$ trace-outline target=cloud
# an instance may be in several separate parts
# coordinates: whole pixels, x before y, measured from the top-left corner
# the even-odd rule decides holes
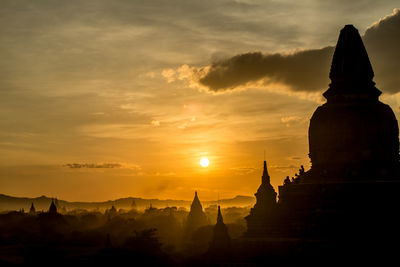
[[[286,123],[300,121],[302,118],[298,116],[286,116],[288,117],[283,117],[281,118],[281,122]]]
[[[156,120],[152,120],[151,123],[151,125],[156,127],[159,126],[160,126],[160,121]]]
[[[138,175],[142,175],[143,174],[141,166],[137,164],[127,163],[121,163],[115,162],[117,163],[68,163],[63,165],[63,168],[64,167],[77,170],[82,169],[94,169],[92,170],[99,169],[118,169],[131,172],[133,171],[134,172]]]
[[[281,122],[285,124],[287,126],[285,127],[290,127],[292,124],[300,122],[304,120],[304,119],[298,116],[288,116],[284,117],[281,117]]]
[[[121,168],[122,166],[121,164],[117,163],[68,163],[63,166],[68,167],[72,169],[89,168]]]
[[[154,71],[150,71],[146,73],[146,77],[153,78],[155,78],[155,72]]]
[[[166,80],[167,78],[167,82],[170,83],[175,81],[175,77],[176,71],[174,69],[170,68],[169,69],[165,69],[162,71],[162,75]]]
[[[231,170],[232,170],[238,175],[247,175],[252,174],[256,171],[259,171],[259,168],[252,167],[248,167],[244,166],[245,167],[239,167],[231,168]]]
[[[264,55],[259,52],[248,53],[235,56],[229,59],[213,63],[210,67],[206,75],[199,79],[199,83],[207,87],[212,91],[217,91],[232,90],[239,86],[248,85],[260,81],[264,84],[279,83],[283,83],[290,86],[293,91],[315,91],[321,89],[321,85],[327,82],[326,74],[328,69],[330,59],[333,51],[333,47],[327,47],[322,49],[307,50],[285,55],[277,53],[277,54]]]
[[[180,81],[184,80],[189,81],[189,87],[196,87],[196,86],[198,82],[198,78],[193,80],[192,79],[194,76],[199,77],[203,74],[205,74],[204,71],[209,68],[207,68],[199,70],[198,69],[194,67],[190,67],[189,65],[185,64],[175,70],[171,68],[165,69],[162,70],[161,75],[165,78],[168,83],[171,83],[177,80],[181,80]]]
[[[278,170],[285,171],[298,168],[298,166],[293,165],[292,163],[291,165],[287,165],[283,166],[282,164],[282,166],[274,165],[269,166],[269,168]]]
[[[327,46],[322,48],[305,50],[286,54],[282,53],[266,54],[259,52],[244,53],[225,59],[214,61],[211,65],[198,68],[185,67],[186,72],[192,70],[192,76],[186,74],[185,78],[190,77],[191,82],[196,81],[200,87],[204,87],[211,92],[224,92],[252,86],[263,87],[270,85],[282,84],[288,87],[290,91],[299,92],[312,92],[327,89],[329,82],[328,76],[330,65],[334,50],[334,46]],[[400,9],[395,9],[392,14],[383,18],[367,29],[363,38],[376,73],[377,86],[386,92],[395,93],[400,91],[400,77],[396,71],[400,68],[400,22]]]

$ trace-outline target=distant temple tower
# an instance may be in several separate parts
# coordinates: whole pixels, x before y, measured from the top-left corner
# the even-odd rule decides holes
[[[117,214],[118,213],[117,210],[113,204],[112,207],[108,210],[106,210],[106,215],[107,213],[108,218],[115,217]]]
[[[31,206],[29,211],[29,215],[35,215],[36,214],[36,210],[32,201]]]
[[[132,210],[135,210],[137,207],[135,200],[133,199],[130,207],[131,207]]]
[[[57,208],[54,202],[54,199],[52,199],[51,205],[50,205],[48,213],[51,215],[55,215],[59,213],[57,213]]]
[[[251,236],[258,236],[266,233],[272,220],[271,216],[275,215],[276,204],[277,206],[276,199],[277,194],[276,192],[270,183],[270,177],[268,173],[267,164],[265,160],[264,162],[263,173],[261,181],[262,182],[255,194],[256,199],[256,203],[250,211],[250,215],[246,217],[248,229],[246,235]]]
[[[199,199],[196,190],[195,195],[195,196],[191,205],[191,208],[187,218],[185,230],[186,236],[191,234],[191,233],[199,228],[208,224],[208,221],[206,216],[204,212],[203,211],[202,206]]]
[[[223,218],[221,213],[220,206],[218,206],[218,209],[217,222],[213,230],[213,235],[212,240],[210,244],[209,251],[212,252],[216,253],[221,252],[227,252],[231,247],[231,239],[228,233],[227,228],[223,221]]]

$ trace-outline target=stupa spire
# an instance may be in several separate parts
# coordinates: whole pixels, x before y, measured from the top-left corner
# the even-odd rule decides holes
[[[374,85],[376,84],[372,81],[374,74],[368,55],[358,31],[353,25],[346,25],[341,31],[338,39],[333,58],[329,76],[332,81],[328,90],[322,95],[329,100],[338,96],[351,95],[355,96],[370,97],[377,99],[381,93]]]

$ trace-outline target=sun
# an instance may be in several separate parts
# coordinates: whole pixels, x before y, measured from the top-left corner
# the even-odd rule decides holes
[[[209,158],[204,157],[202,159],[201,157],[200,164],[202,167],[208,167],[210,163],[208,159]]]

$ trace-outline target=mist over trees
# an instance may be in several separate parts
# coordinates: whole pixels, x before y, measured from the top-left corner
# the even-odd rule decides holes
[[[185,233],[189,210],[183,207],[166,207],[158,208],[151,205],[143,210],[137,209],[136,204],[127,209],[117,208],[112,205],[105,210],[67,209],[60,205],[59,201],[53,199],[51,204],[52,208],[44,211],[38,210],[32,204],[33,210],[3,211],[0,215],[0,266],[19,264],[25,265],[58,263],[56,265],[97,264],[121,264],[172,265],[194,261],[208,252],[213,233],[213,229],[217,218],[217,205],[209,205],[203,210],[207,220],[206,225],[196,228],[189,234]],[[246,228],[244,217],[249,211],[249,207],[227,207],[222,209],[227,228],[231,237],[236,238],[242,235]]]

